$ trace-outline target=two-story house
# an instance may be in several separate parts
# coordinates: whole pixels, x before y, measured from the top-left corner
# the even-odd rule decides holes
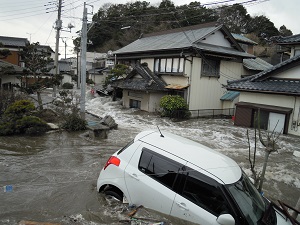
[[[200,114],[198,110],[202,110],[202,113],[208,115],[214,113],[212,110],[223,110],[223,103],[220,99],[227,90],[223,87],[229,80],[233,80],[241,78],[244,58],[255,58],[254,56],[245,52],[225,26],[210,23],[159,32],[145,35],[128,45],[114,52],[114,56],[117,62],[120,63],[131,65],[133,69],[131,73],[123,80],[116,82],[114,86],[123,90],[123,104],[127,107],[137,107],[146,111],[153,112],[159,109],[159,104],[161,97],[167,94],[178,94],[185,98],[190,110],[194,113]]]
[[[10,54],[6,57],[0,60],[19,66],[24,67],[24,65],[22,62],[21,55],[20,57],[20,52],[29,42],[26,38],[10,37],[4,36],[0,36],[0,44],[1,42],[2,46],[0,46],[1,49],[8,49],[10,52]]]

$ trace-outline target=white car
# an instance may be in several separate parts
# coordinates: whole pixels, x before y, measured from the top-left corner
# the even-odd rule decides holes
[[[120,200],[126,199],[131,204],[140,205],[176,217],[202,225],[264,225],[284,225],[292,224],[280,209],[262,197],[235,161],[226,156],[198,143],[170,133],[154,131],[145,131],[138,134],[131,142],[111,156],[100,173],[97,183],[97,190],[113,196]]]

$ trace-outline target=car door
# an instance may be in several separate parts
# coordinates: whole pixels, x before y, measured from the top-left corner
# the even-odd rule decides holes
[[[176,157],[157,148],[146,144],[143,144],[141,148],[137,150],[125,170],[125,182],[129,193],[130,203],[137,205],[142,205],[146,207],[166,214],[170,214],[171,208],[175,197],[175,193],[172,189],[178,172],[183,166],[185,162]]]
[[[182,189],[175,197],[173,206],[171,211],[171,215],[186,220],[199,224],[212,225],[218,224],[217,217],[221,214],[229,214],[229,209],[228,204],[223,196],[222,192],[218,186],[217,182],[205,175],[195,170],[196,167],[188,163],[186,169],[183,173],[185,177],[180,185]]]

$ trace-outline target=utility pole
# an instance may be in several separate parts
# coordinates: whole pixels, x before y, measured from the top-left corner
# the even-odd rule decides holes
[[[81,36],[81,80],[81,91],[80,110],[81,118],[84,119],[85,119],[85,110],[86,84],[86,60],[87,40],[87,13],[86,2],[84,2],[83,18]]]
[[[54,73],[55,78],[57,77],[58,73],[58,63],[59,47],[60,31],[62,27],[61,12],[62,4],[62,0],[59,0],[58,7],[58,17],[56,21],[56,30],[57,30],[56,34],[56,38],[55,55],[55,59],[54,63],[55,69],[55,75]],[[53,89],[53,97],[56,97],[56,87],[54,84]]]

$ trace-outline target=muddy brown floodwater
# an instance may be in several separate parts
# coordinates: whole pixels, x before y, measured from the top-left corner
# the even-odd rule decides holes
[[[62,224],[120,224],[119,220],[126,219],[125,213],[128,206],[109,199],[96,191],[96,183],[100,170],[110,155],[128,142],[139,132],[146,129],[157,129],[157,124],[162,131],[169,131],[181,135],[199,142],[225,154],[234,159],[245,171],[249,173],[247,144],[245,140],[245,129],[233,126],[231,120],[221,119],[202,119],[179,122],[173,122],[165,118],[161,118],[155,115],[124,109],[114,103],[101,111],[101,107],[96,106],[94,113],[102,113],[109,110],[119,125],[118,130],[111,130],[106,140],[89,139],[83,132],[73,133],[61,132],[51,133],[37,137],[20,136],[8,137],[0,137],[0,225],[7,225],[17,224],[22,220],[58,222]],[[280,199],[294,207],[300,195],[300,167],[300,159],[292,155],[294,150],[299,151],[299,137],[287,136],[282,136],[279,143],[281,147],[280,151],[270,157],[270,162],[267,169],[266,180],[264,187],[265,195],[274,200]],[[260,149],[258,157],[258,166],[261,166],[263,155]],[[165,219],[163,215],[150,214],[159,220]],[[178,224],[180,223],[171,219],[169,223]]]

